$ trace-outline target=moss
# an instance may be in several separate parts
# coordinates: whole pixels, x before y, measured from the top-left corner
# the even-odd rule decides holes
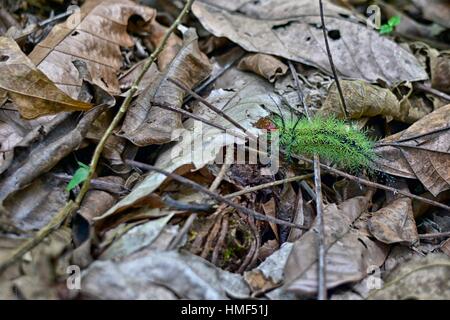
[[[287,152],[288,156],[292,153],[311,156],[317,154],[322,158],[335,162],[340,167],[353,171],[371,168],[375,157],[375,154],[373,150],[374,142],[367,137],[365,133],[350,125],[340,120],[333,118],[314,117],[310,122],[306,117],[298,120],[284,120],[278,117],[273,120],[279,130],[280,138],[280,143]]]

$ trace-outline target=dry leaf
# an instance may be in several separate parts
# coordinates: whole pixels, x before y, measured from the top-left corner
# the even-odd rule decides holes
[[[399,267],[389,274],[382,289],[375,291],[369,295],[368,299],[387,300],[433,300],[450,299],[450,260],[446,255],[440,254],[431,254],[426,257],[418,257],[406,263],[402,263]]]
[[[251,54],[241,59],[238,65],[238,69],[245,71],[251,71],[267,79],[271,83],[275,82],[277,78],[287,73],[288,66],[286,65],[277,58],[273,56],[264,54]]]
[[[56,25],[45,39],[38,44],[29,56],[33,63],[67,94],[74,98],[78,97],[82,83],[77,70],[71,62],[76,59],[86,62],[89,72],[92,76],[92,82],[111,94],[120,94],[120,89],[116,74],[122,66],[122,58],[120,47],[131,47],[134,43],[133,39],[127,32],[128,21],[131,16],[136,15],[142,17],[146,22],[155,23],[156,11],[148,7],[141,6],[129,0],[88,0],[82,7],[80,12],[76,12],[63,23]]]
[[[450,7],[447,0],[412,0],[412,2],[420,8],[424,17],[439,24],[448,28],[450,28],[450,23],[448,18],[450,15]]]
[[[388,89],[381,88],[377,86],[369,84],[363,81],[349,81],[343,80],[341,84],[347,107],[348,116],[352,119],[359,119],[363,117],[372,117],[380,115],[407,123],[412,123],[422,118],[425,114],[419,114],[409,105],[405,103],[400,104],[395,95]],[[319,111],[319,115],[330,116],[343,117],[340,99],[334,82],[330,87],[327,98],[323,106]]]
[[[82,278],[82,293],[92,297],[104,299],[210,299],[228,299],[227,294],[237,297],[248,297],[249,290],[241,276],[227,272],[217,268],[205,260],[199,257],[185,252],[168,251],[164,252],[153,252],[145,255],[133,257],[120,262],[106,261],[96,261],[87,269]]]
[[[375,149],[379,157],[377,157],[377,165],[380,170],[387,173],[408,178],[418,178],[426,188],[435,196],[444,191],[450,189],[450,132],[449,128],[450,122],[450,104],[438,109],[415,123],[405,130],[379,141]]]
[[[56,85],[43,73],[35,67],[35,66],[20,49],[14,40],[8,38],[0,37],[0,72],[2,76],[0,79],[0,97],[4,92],[17,106],[20,113],[24,118],[31,119],[50,114],[54,114],[66,111],[82,111],[89,110],[92,106],[91,104],[75,100],[56,87]]]
[[[368,227],[371,234],[378,240],[387,244],[401,243],[407,245],[413,245],[419,241],[419,238],[414,218],[412,207],[412,202],[410,198],[402,197],[395,200],[383,208],[372,214],[372,216],[368,222]]]
[[[0,178],[0,209],[4,200],[17,191],[24,188],[40,175],[50,170],[62,159],[80,146],[91,124],[104,110],[104,108],[95,108],[90,112],[85,114],[83,118],[79,120],[79,115],[74,113],[70,114],[64,114],[57,117],[48,124],[47,127],[53,129],[47,132],[42,130],[43,127],[35,129],[40,132],[41,141],[32,144],[27,148],[21,149],[12,165],[4,172]]]
[[[326,53],[320,19],[318,2],[307,0],[279,0],[257,1],[202,0],[194,2],[193,9],[194,13],[206,29],[218,37],[226,37],[250,52],[257,52],[275,55],[314,66],[326,71],[330,71],[329,61]],[[334,58],[334,62],[339,73],[346,77],[354,79],[361,79],[371,82],[381,79],[391,84],[403,81],[414,81],[428,79],[425,71],[419,64],[413,55],[386,37],[381,36],[378,32],[365,26],[365,22],[353,17],[350,11],[344,9],[324,1],[324,7],[330,45]]]
[[[206,55],[203,54],[198,47],[197,36],[194,29],[189,29],[185,34],[183,46],[175,58],[162,74],[157,78],[145,89],[145,93],[140,96],[134,105],[130,107],[126,115],[120,134],[138,146],[146,146],[152,144],[161,144],[170,142],[179,137],[173,133],[182,128],[181,115],[177,113],[159,108],[156,105],[168,105],[172,107],[181,107],[186,93],[175,85],[166,79],[171,78],[176,79],[191,88],[209,75],[211,71],[211,66]]]
[[[329,289],[345,283],[358,281],[362,279],[370,272],[369,267],[374,265],[379,266],[384,262],[387,254],[387,248],[382,244],[370,239],[364,230],[353,229],[352,224],[359,221],[364,221],[365,217],[361,216],[367,209],[369,203],[367,197],[356,197],[346,201],[339,205],[333,204],[326,205],[324,209],[325,241],[325,247],[327,251],[327,288]],[[300,295],[314,295],[317,291],[317,251],[318,243],[316,222],[313,228],[304,234],[300,239],[295,242],[285,268],[285,289]]]

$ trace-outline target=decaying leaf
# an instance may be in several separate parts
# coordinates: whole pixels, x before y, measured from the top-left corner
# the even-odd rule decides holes
[[[167,251],[149,253],[145,255],[133,257],[120,262],[106,261],[96,261],[86,271],[82,280],[82,293],[90,297],[105,299],[173,299],[177,298],[192,299],[227,299],[229,294],[235,297],[248,297],[249,290],[241,276],[221,270],[200,257],[185,252]]]
[[[50,132],[40,131],[40,135],[41,141],[38,140],[30,144],[28,148],[22,150],[16,155],[14,163],[4,172],[0,178],[0,205],[12,194],[32,183],[34,179],[53,168],[61,159],[80,146],[91,124],[99,114],[103,112],[105,108],[97,108],[89,112],[80,120],[78,120],[79,115],[75,114],[64,114],[51,121],[54,122],[46,126],[52,129]]]
[[[250,52],[258,52],[275,55],[314,66],[326,71],[330,71],[329,63],[325,48],[320,19],[318,3],[310,0],[282,0],[254,1],[202,0],[194,2],[193,9],[194,13],[206,29],[218,37],[226,37]],[[339,73],[349,78],[366,80],[372,82],[382,79],[390,84],[405,81],[414,81],[427,79],[427,75],[412,54],[385,37],[380,36],[377,31],[364,26],[365,22],[353,17],[350,11],[344,9],[324,1],[327,27],[330,46],[334,56],[334,62]]]
[[[383,288],[374,292],[369,295],[368,299],[387,300],[446,300],[450,299],[450,259],[447,255],[432,254],[425,257],[420,257],[413,259],[407,263],[403,263],[391,273],[385,280]]]
[[[251,71],[265,78],[271,82],[275,82],[276,79],[286,73],[289,67],[286,65],[277,58],[273,56],[265,54],[251,54],[241,59],[238,65],[238,69],[246,71]]]
[[[137,101],[128,111],[121,130],[120,135],[126,138],[136,145],[141,146],[146,146],[152,144],[161,144],[170,142],[178,138],[174,133],[179,131],[182,127],[181,118],[180,114],[157,107],[159,105],[168,105],[172,107],[181,107],[186,93],[175,85],[166,79],[171,78],[176,79],[191,88],[209,75],[211,68],[208,58],[198,49],[197,36],[194,29],[186,30],[183,46],[175,58],[162,74],[153,81],[144,91],[145,93],[140,96]]]
[[[326,286],[330,289],[342,284],[362,280],[370,271],[368,266],[381,266],[387,256],[387,248],[379,242],[371,240],[364,231],[355,229],[352,225],[359,220],[364,221],[363,213],[367,210],[368,202],[367,197],[355,197],[344,202],[339,205],[331,204],[324,207],[325,247],[327,251],[327,271]],[[318,243],[317,222],[312,229],[305,233],[300,239],[295,242],[285,268],[285,280],[284,289],[300,295],[311,295],[317,292],[317,251]]]
[[[99,259],[104,260],[115,259],[115,260],[123,258],[148,246],[156,239],[173,216],[174,212],[161,218],[147,222],[141,225],[136,226],[127,232],[118,239],[113,242],[102,254]]]
[[[447,0],[412,0],[412,2],[418,6],[422,11],[425,18],[438,23],[445,27],[450,28],[450,23],[448,18],[450,15],[450,9]]]
[[[434,111],[430,114],[416,122],[407,129],[401,132],[388,137],[380,141],[376,147],[376,151],[379,156],[377,162],[379,169],[387,173],[408,178],[418,178],[426,188],[435,196],[444,191],[450,189],[450,146],[450,132],[449,128],[450,120],[450,104]]]
[[[142,17],[147,23],[155,23],[156,11],[148,7],[141,6],[130,0],[89,0],[82,7],[80,12],[76,12],[63,23],[56,25],[45,39],[38,44],[29,56],[33,63],[66,93],[75,98],[77,97],[81,87],[81,80],[78,74],[78,70],[73,66],[72,61],[76,59],[85,62],[92,77],[92,82],[113,95],[121,93],[116,74],[122,66],[122,58],[120,47],[131,47],[135,43],[127,32],[128,21],[131,16],[136,15]]]
[[[412,203],[411,199],[405,197],[401,197],[374,213],[372,215],[368,222],[368,228],[372,235],[378,240],[386,244],[401,243],[408,245],[412,245],[418,242],[419,239],[412,208]]]
[[[407,123],[412,123],[422,118],[425,114],[416,113],[407,103],[400,103],[394,94],[388,89],[381,88],[367,83],[363,81],[349,81],[343,80],[341,84],[347,107],[347,112],[350,119],[359,119],[363,117],[374,117],[380,115]],[[330,88],[326,99],[323,106],[319,111],[319,115],[328,116],[343,117],[340,99],[334,82]]]
[[[0,79],[0,97],[4,92],[17,106],[20,113],[24,118],[31,119],[50,114],[54,114],[66,111],[82,111],[89,110],[92,106],[91,104],[75,100],[62,91],[42,72],[36,67],[20,49],[18,45],[11,38],[0,37],[0,73],[3,75]],[[81,79],[76,79],[81,82]]]

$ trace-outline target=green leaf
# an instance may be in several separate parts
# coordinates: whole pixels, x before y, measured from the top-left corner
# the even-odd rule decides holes
[[[380,31],[379,29],[380,34],[388,34],[392,32],[393,31],[393,27],[387,24],[385,24],[381,26]]]
[[[71,180],[68,184],[66,188],[66,191],[70,192],[72,189],[86,180],[89,174],[89,166],[83,163],[79,162],[78,161],[79,167],[74,174]]]
[[[394,27],[400,24],[401,22],[401,17],[399,16],[394,16],[389,19],[388,24],[389,26]]]

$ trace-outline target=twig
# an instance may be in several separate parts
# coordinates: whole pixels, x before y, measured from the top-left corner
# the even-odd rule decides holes
[[[347,107],[342,90],[336,69],[333,61],[333,57],[329,46],[327,31],[325,23],[323,5],[322,0],[319,0],[320,14],[321,19],[322,27],[325,43],[327,53],[330,64],[331,69],[334,77],[340,98],[341,104],[341,108],[345,118],[347,119],[348,118]]]
[[[323,205],[321,185],[321,177],[319,156],[314,154],[314,169],[316,200],[316,204],[318,231],[318,270],[319,274],[318,281],[318,300],[327,300],[326,271],[326,262],[325,239],[325,225],[323,210]]]
[[[215,266],[217,263],[218,257],[220,250],[224,245],[226,238],[226,237],[228,230],[228,222],[229,218],[227,213],[226,212],[223,216],[223,217],[220,234],[215,247],[212,256],[211,261]]]
[[[117,183],[110,182],[97,179],[92,179],[91,182],[91,188],[89,189],[96,189],[105,191],[111,193],[121,195],[123,195],[130,191],[130,190],[126,188],[122,185]],[[58,179],[68,182],[72,180],[73,176],[71,175],[59,173],[54,173],[51,175]]]
[[[392,193],[396,194],[400,194],[407,197],[432,205],[432,206],[441,208],[446,210],[450,212],[450,207],[446,205],[423,197],[415,195],[406,191],[387,186],[377,183],[366,180],[352,175],[331,167],[324,164],[320,164],[321,168],[340,176],[359,183],[367,186],[392,192]],[[302,161],[313,164],[313,161],[304,157],[298,155],[292,154],[291,156],[296,159]]]
[[[191,95],[191,96],[199,101],[207,107],[228,121],[236,127],[240,129],[245,133],[252,137],[253,139],[257,138],[252,134],[251,134],[248,130],[227,114],[223,111],[216,107],[208,101],[196,93],[183,83],[177,80],[172,78],[168,78],[168,80]]]
[[[310,116],[309,110],[304,102],[304,96],[301,90],[299,89],[301,88],[300,83],[298,79],[298,74],[294,66],[290,60],[288,60],[288,64],[296,86],[297,90],[297,94],[300,102],[303,107],[305,114],[308,119],[311,119],[311,114]]]
[[[118,112],[103,135],[96,148],[90,164],[88,177],[84,182],[78,195],[74,201],[69,201],[63,209],[52,219],[50,223],[38,232],[35,237],[28,240],[12,253],[0,266],[0,273],[5,270],[5,266],[9,266],[19,259],[27,252],[33,248],[42,241],[61,225],[65,220],[69,219],[72,215],[79,207],[85,195],[88,191],[99,160],[107,140],[121,120],[126,112],[145,74],[156,59],[163,50],[170,36],[181,22],[182,18],[188,13],[194,0],[188,0],[186,4],[175,21],[165,33],[164,37],[158,46],[148,59],[139,75],[133,84],[121,106]]]
[[[313,174],[305,174],[307,175],[296,176],[289,178],[278,180],[263,184],[241,190],[224,196],[226,198],[230,199],[249,193],[258,191],[264,189],[269,188],[287,183],[304,180],[313,177]]]
[[[131,160],[127,160],[126,163],[144,170],[154,171],[174,180],[178,182],[186,185],[192,188],[197,191],[201,192],[209,196],[220,203],[224,203],[247,215],[251,216],[258,220],[270,222],[281,225],[302,229],[306,229],[305,227],[289,222],[280,219],[269,217],[243,206],[237,204],[230,200],[225,198],[217,193],[213,192],[202,186],[197,183],[177,174],[168,172],[154,166]]]
[[[413,86],[417,89],[434,95],[442,99],[450,102],[450,95],[447,94],[436,89],[432,88],[420,83],[417,83]]]
[[[419,238],[422,239],[431,239],[443,237],[450,237],[450,232],[442,232],[438,233],[434,233],[424,234],[419,234]]]

